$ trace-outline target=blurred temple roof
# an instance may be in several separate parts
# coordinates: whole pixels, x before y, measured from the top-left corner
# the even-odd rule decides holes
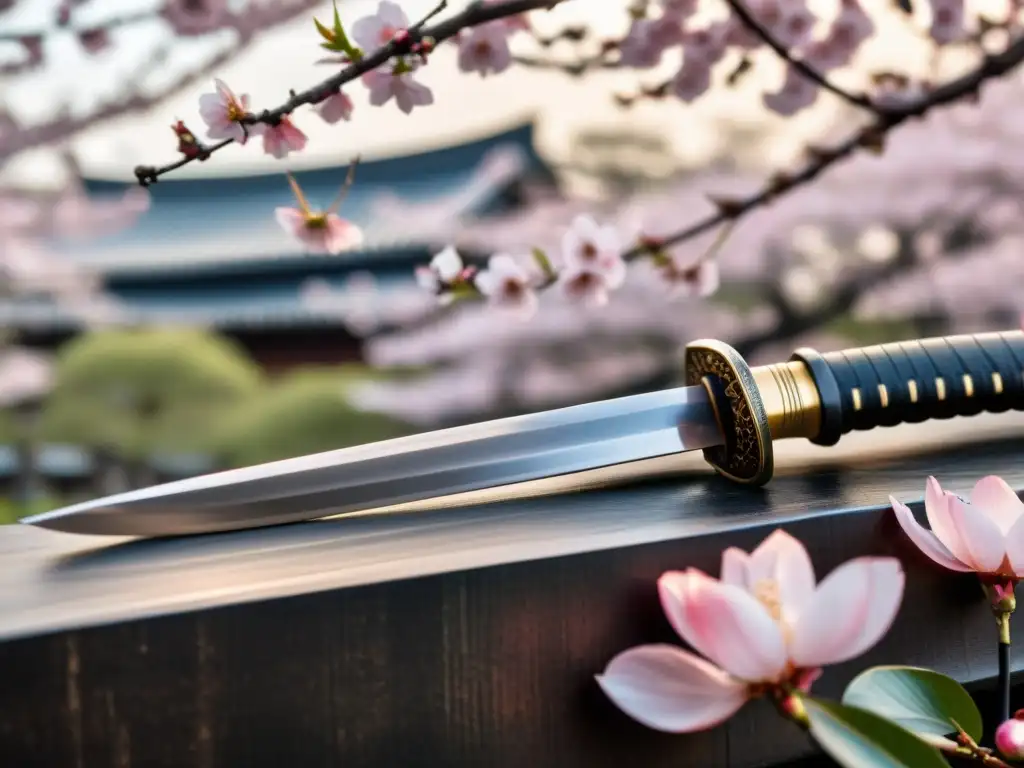
[[[177,180],[173,175],[151,187],[152,205],[135,226],[117,235],[90,243],[64,243],[61,248],[69,256],[111,275],[170,269],[184,270],[273,260],[305,258],[302,247],[286,234],[274,219],[275,207],[297,205],[284,173]],[[488,212],[508,187],[530,172],[547,172],[545,163],[534,150],[534,125],[530,121],[475,140],[431,151],[359,163],[353,185],[339,212],[364,230],[365,240],[363,248],[334,257],[339,260],[357,260],[369,253],[400,247],[433,244],[439,219],[459,219]],[[328,207],[345,182],[346,166],[298,172],[294,174],[312,207]],[[120,194],[126,184],[86,179],[86,190],[95,195]]]
[[[376,304],[385,307],[426,300],[415,284],[413,266],[427,260],[465,222],[516,210],[523,183],[554,187],[554,174],[534,148],[534,124],[521,121],[498,132],[436,150],[362,162],[339,213],[364,229],[364,245],[336,255],[309,254],[276,223],[274,208],[297,205],[284,173],[192,179],[170,176],[151,187],[152,204],[133,227],[117,234],[88,242],[65,240],[53,244],[59,255],[82,264],[101,276],[120,323],[198,324],[230,329],[338,323],[337,314],[312,305],[305,294],[312,283],[331,290],[333,304],[361,301],[370,282]],[[83,324],[83,307],[56,303],[44,296],[24,296],[0,303],[0,323],[32,331],[71,330]],[[294,173],[312,207],[328,207],[345,181],[347,166]],[[87,178],[84,182],[89,195],[100,197],[123,194],[127,184]]]

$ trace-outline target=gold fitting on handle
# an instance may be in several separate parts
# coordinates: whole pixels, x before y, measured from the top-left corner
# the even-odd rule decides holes
[[[821,427],[821,401],[809,368],[800,360],[757,367],[751,370],[767,415],[769,428],[772,440],[797,437],[812,439],[818,435]]]

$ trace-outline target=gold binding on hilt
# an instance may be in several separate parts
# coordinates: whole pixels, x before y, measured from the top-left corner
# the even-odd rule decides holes
[[[722,475],[734,481],[754,485],[763,485],[771,479],[774,468],[772,440],[796,437],[815,438],[821,427],[821,401],[810,371],[802,362],[796,361],[750,368],[735,349],[721,342],[713,340],[698,340],[687,346],[685,356],[685,377],[687,385],[701,384],[706,388],[725,444],[703,450],[705,459]]]

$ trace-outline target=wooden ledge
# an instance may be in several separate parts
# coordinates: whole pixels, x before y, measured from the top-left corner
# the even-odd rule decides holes
[[[604,700],[592,679],[617,652],[640,642],[677,642],[659,610],[654,582],[664,570],[694,566],[717,574],[721,551],[730,544],[749,549],[780,525],[807,542],[820,577],[849,557],[870,553],[899,554],[908,569],[907,593],[898,622],[883,643],[866,657],[827,672],[818,690],[834,693],[864,664],[901,662],[932,666],[966,682],[985,683],[995,672],[995,634],[975,581],[934,568],[909,547],[888,510],[888,495],[920,500],[928,473],[962,493],[984,474],[997,473],[1024,490],[1024,416],[1013,414],[895,428],[850,436],[832,450],[797,442],[779,444],[777,479],[759,492],[719,481],[695,455],[314,523],[177,540],[135,542],[72,536],[18,526],[0,530],[0,764],[16,766],[341,766],[486,766],[759,765],[791,759],[809,752],[801,734],[780,728],[770,708],[751,706],[725,728],[688,737],[667,737],[635,725]],[[661,472],[660,480],[637,481],[640,470]],[[1014,664],[1024,669],[1024,651],[1015,651]]]

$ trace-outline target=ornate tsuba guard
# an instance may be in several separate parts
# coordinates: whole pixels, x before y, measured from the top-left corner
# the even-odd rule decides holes
[[[767,483],[772,477],[774,467],[769,418],[750,368],[736,351],[726,344],[713,340],[699,340],[687,346],[685,356],[685,376],[687,385],[702,384],[707,389],[716,418],[725,440],[725,444],[703,450],[706,460],[721,474],[735,481],[756,485]]]

